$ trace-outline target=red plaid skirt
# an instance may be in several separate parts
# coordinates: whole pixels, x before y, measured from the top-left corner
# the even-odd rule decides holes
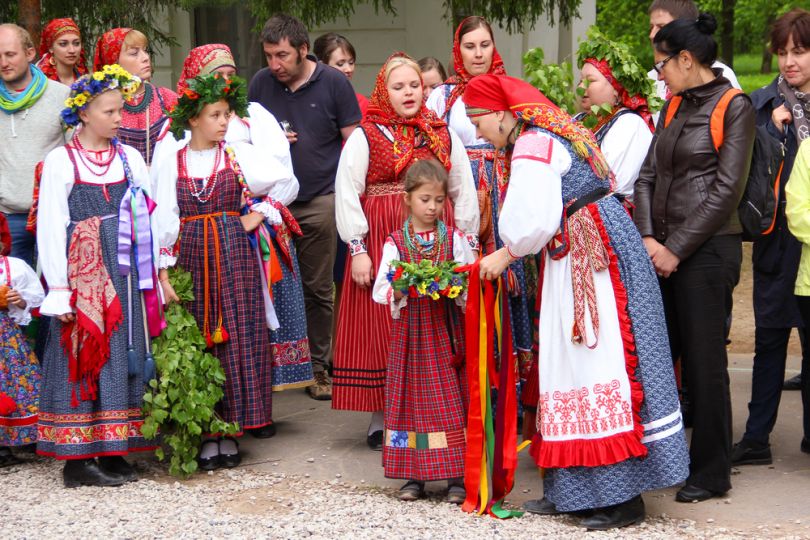
[[[385,438],[383,446],[383,463],[386,477],[428,481],[462,477],[464,473],[465,438],[467,393],[463,368],[464,352],[463,319],[461,311],[454,301],[445,298],[435,301],[428,298],[409,298],[407,305],[400,311],[400,318],[393,321],[385,385]],[[452,259],[452,229],[448,228],[448,240],[442,248],[439,259]],[[404,260],[410,260],[404,245],[402,232],[398,231],[392,235]]]

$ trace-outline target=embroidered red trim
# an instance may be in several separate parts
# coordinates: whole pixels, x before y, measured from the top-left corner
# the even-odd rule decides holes
[[[571,441],[544,441],[539,432],[533,437],[530,453],[539,467],[548,468],[564,468],[578,466],[592,467],[614,464],[633,457],[645,457],[649,451],[641,441],[644,431],[639,412],[644,399],[643,389],[636,377],[638,362],[631,320],[627,308],[628,303],[626,290],[622,282],[618,266],[618,259],[612,248],[597,206],[589,203],[586,208],[591,213],[609,257],[609,270],[614,292],[624,349],[626,371],[628,376],[631,392],[631,400],[634,430],[598,439],[582,439]]]

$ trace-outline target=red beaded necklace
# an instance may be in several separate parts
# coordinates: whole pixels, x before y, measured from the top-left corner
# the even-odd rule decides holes
[[[181,163],[182,171],[180,171],[180,176],[185,177],[189,190],[193,197],[202,203],[208,202],[212,197],[217,187],[219,175],[218,171],[222,156],[222,146],[219,142],[216,147],[216,155],[211,174],[206,178],[192,178],[188,171],[187,160],[187,155],[189,147],[187,144],[181,151]],[[202,187],[198,191],[195,180],[204,180]]]
[[[72,141],[73,146],[78,150],[79,159],[86,168],[94,175],[98,177],[104,177],[110,169],[116,154],[113,150],[112,145],[108,140],[108,148],[103,150],[87,150],[82,144],[77,134],[73,136]],[[110,153],[108,158],[95,159],[90,153],[102,156],[106,153]]]

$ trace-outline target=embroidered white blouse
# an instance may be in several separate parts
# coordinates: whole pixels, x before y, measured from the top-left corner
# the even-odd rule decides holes
[[[67,259],[67,228],[70,224],[70,214],[68,204],[68,199],[74,185],[74,169],[65,146],[50,151],[45,160],[42,175],[40,190],[37,223],[37,242],[41,267],[49,289],[41,308],[42,315],[55,316],[71,313],[70,300],[71,293],[68,286]],[[125,178],[123,163],[117,155],[106,173],[100,176],[77,158],[78,173],[82,182],[96,184],[105,184],[119,182]],[[149,174],[145,163],[140,153],[129,145],[122,145],[133,176],[133,185],[149,189]]]
[[[361,205],[360,196],[365,193],[368,165],[371,158],[368,141],[362,129],[357,129],[348,138],[341,154],[336,177],[336,219],[338,232],[342,240],[354,246],[362,246],[369,229],[367,220]],[[450,129],[451,145],[451,169],[449,173],[448,194],[454,205],[455,226],[464,232],[470,242],[477,248],[477,235],[480,219],[478,205],[470,163],[463,145],[456,134]],[[388,139],[393,141],[393,137],[387,127],[379,126]],[[364,246],[352,249],[352,255],[366,251]]]
[[[42,303],[45,295],[42,285],[35,271],[22,260],[17,258],[0,256],[0,285],[7,285],[19,293],[26,304],[25,308],[20,308],[12,304],[8,303],[8,312],[12,320],[19,325],[26,325],[30,323],[31,317],[30,313],[31,309],[39,307]],[[8,262],[8,273],[6,266]]]

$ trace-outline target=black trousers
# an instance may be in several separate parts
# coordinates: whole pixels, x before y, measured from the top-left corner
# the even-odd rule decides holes
[[[763,444],[769,444],[769,436],[776,422],[784,381],[787,349],[792,328],[763,328],[757,327],[755,331],[755,354],[753,363],[751,400],[748,405],[749,414],[743,439]],[[807,369],[809,351],[802,338],[802,370]],[[804,429],[805,437],[810,433],[807,423],[808,413],[808,398],[803,394],[805,424]],[[801,302],[801,298],[810,303],[810,297],[796,297]],[[803,313],[803,317],[809,316]]]
[[[726,345],[726,319],[731,308],[733,290],[739,280],[742,254],[741,238],[737,235],[713,236],[688,258],[681,262],[676,272],[660,282],[673,358],[681,357],[693,415],[693,428],[690,449],[690,475],[686,483],[717,492],[725,492],[731,488],[730,478],[732,435],[730,394]]]

